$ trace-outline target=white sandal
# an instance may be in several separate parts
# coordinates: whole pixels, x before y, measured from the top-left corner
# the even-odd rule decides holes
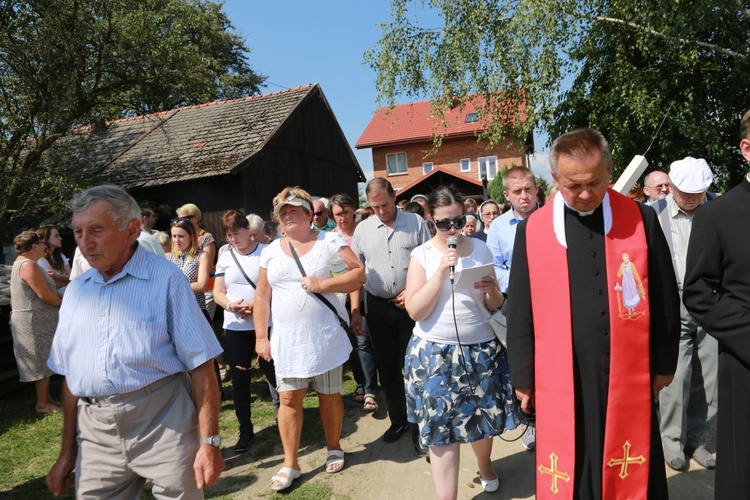
[[[489,493],[496,492],[499,488],[499,476],[495,472],[496,478],[492,480],[486,480],[482,478],[480,473],[479,479],[484,491]]]
[[[271,478],[271,489],[274,491],[279,491],[283,490],[287,488],[291,485],[293,481],[301,476],[301,470],[294,469],[290,467],[282,467],[276,475]],[[274,486],[274,482],[280,483],[280,486]],[[281,477],[280,474],[286,474],[286,477]]]
[[[326,463],[325,464],[326,472],[331,473],[337,473],[344,469],[345,460],[344,456],[345,454],[343,450],[328,450]],[[342,466],[338,469],[334,470],[330,470],[329,467],[333,465],[340,465]]]

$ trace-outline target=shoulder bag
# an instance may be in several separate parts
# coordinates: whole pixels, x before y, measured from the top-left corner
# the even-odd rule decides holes
[[[338,320],[340,325],[344,330],[354,351],[358,351],[358,339],[349,325],[338,313],[335,307],[331,304],[329,300],[321,294],[316,292],[312,293],[325,305],[332,311]],[[294,247],[289,242],[289,248],[303,278],[307,276]]]

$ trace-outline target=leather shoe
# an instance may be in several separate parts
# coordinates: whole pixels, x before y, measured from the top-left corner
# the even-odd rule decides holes
[[[383,434],[383,441],[388,443],[397,441],[401,436],[402,434],[410,429],[410,424],[392,424],[387,431]]]
[[[420,441],[416,441],[415,443],[414,441],[414,448],[420,457],[429,457],[429,451],[428,447],[423,445]]]
[[[664,455],[665,461],[668,466],[674,470],[679,471],[684,470],[686,464],[684,452],[680,451],[675,451],[664,449]]]
[[[240,437],[238,441],[233,448],[234,453],[239,454],[243,453],[247,451],[250,445],[255,440],[255,436],[253,432],[246,433],[248,432],[242,433],[241,431]]]
[[[704,446],[700,446],[695,449],[692,456],[695,461],[702,466],[707,469],[714,469],[716,466],[716,459]]]

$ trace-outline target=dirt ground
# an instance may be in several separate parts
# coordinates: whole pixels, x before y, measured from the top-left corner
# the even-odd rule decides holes
[[[326,449],[318,447],[303,447],[299,456],[303,474],[290,489],[290,494],[307,484],[324,483],[330,486],[334,498],[369,499],[423,499],[436,498],[430,466],[424,458],[419,458],[412,447],[410,436],[404,435],[396,443],[384,443],[380,438],[389,425],[381,395],[378,396],[382,406],[376,414],[367,414],[349,404],[346,405],[342,442],[346,457],[346,467],[341,473],[327,474],[324,469]],[[500,490],[492,494],[484,493],[479,482],[475,460],[469,446],[462,446],[458,499],[488,498],[507,499],[534,499],[534,454],[523,449],[520,440],[508,443],[496,438],[493,447],[493,463],[500,479]],[[269,488],[271,479],[282,465],[283,457],[280,444],[274,447],[273,454],[257,460],[252,458],[252,451],[242,456],[234,456],[230,449],[225,452],[226,470],[214,491],[208,490],[207,495],[223,494],[239,499],[266,498],[273,496]],[[667,468],[670,497],[674,499],[707,500],[714,498],[714,473],[691,461],[690,470],[679,473]],[[512,440],[522,434],[520,429],[502,436]],[[264,428],[260,433],[277,431]]]

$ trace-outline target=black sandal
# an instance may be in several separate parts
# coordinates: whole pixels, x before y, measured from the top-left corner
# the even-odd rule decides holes
[[[355,391],[352,396],[354,400],[355,401],[359,403],[364,403],[365,401],[365,394],[364,389],[362,385],[358,385]]]

